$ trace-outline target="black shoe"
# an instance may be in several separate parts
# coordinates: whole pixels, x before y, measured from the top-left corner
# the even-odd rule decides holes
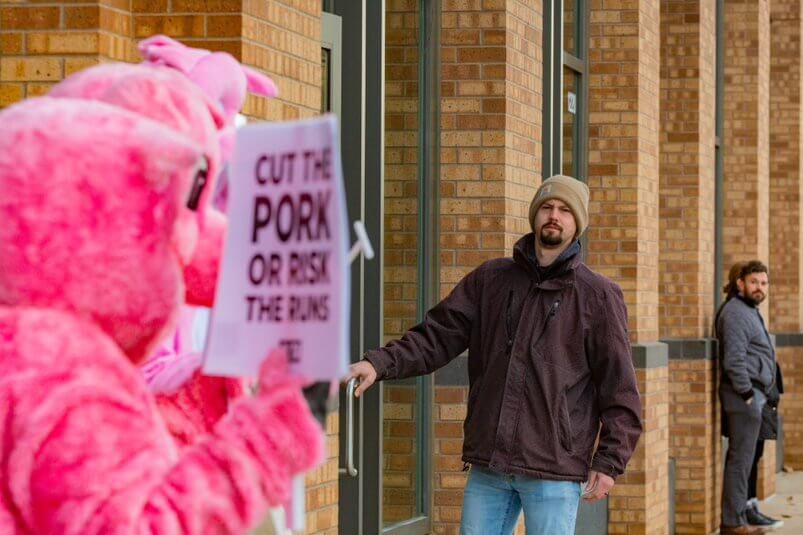
[[[783,526],[783,521],[777,520],[766,516],[759,512],[757,507],[751,506],[746,509],[745,513],[748,525],[752,526],[761,527],[767,529],[776,529]]]
[[[756,511],[760,517],[761,517],[766,521],[770,522],[771,524],[769,527],[774,530],[783,527],[784,523],[782,520],[775,519],[766,515],[762,514],[756,507]]]

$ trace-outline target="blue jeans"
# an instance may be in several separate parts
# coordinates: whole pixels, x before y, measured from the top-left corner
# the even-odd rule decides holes
[[[464,493],[461,527],[460,535],[511,535],[523,507],[527,535],[574,535],[576,519],[581,491],[581,484],[576,482],[543,480],[521,475],[506,475],[494,472],[484,467],[472,466]]]

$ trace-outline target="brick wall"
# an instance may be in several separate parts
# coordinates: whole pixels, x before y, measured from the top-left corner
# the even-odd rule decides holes
[[[75,3],[46,3],[22,1],[10,3],[6,2],[0,3],[0,108],[27,97],[45,94],[53,84],[61,80],[66,75],[98,62],[99,39],[98,30],[99,25],[98,6],[97,2]]]
[[[661,5],[661,125],[660,196],[660,334],[670,345],[670,368],[669,375],[670,409],[669,455],[675,462],[675,524],[677,533],[710,533],[718,527],[719,482],[721,442],[718,424],[717,363],[710,359],[711,346],[702,338],[710,334],[713,313],[714,275],[715,117],[716,14],[714,3],[697,0],[662,0]],[[694,344],[700,354],[681,356],[687,344]]]
[[[455,418],[454,412],[436,410],[433,414],[434,436],[434,467],[435,473],[434,482],[433,533],[440,535],[458,535],[460,523],[464,488],[468,473],[463,471],[463,464],[461,460],[463,440],[463,417]],[[434,400],[437,407],[466,407],[469,389],[465,386],[438,386],[435,391]]]
[[[656,0],[623,0],[591,4],[589,66],[589,158],[588,181],[591,192],[588,264],[622,286],[629,312],[631,341],[649,351],[659,334],[658,306],[659,302],[659,201],[660,3]],[[638,370],[645,431],[625,473],[618,481],[609,501],[609,531],[613,533],[667,533],[668,526],[668,367],[662,366]]]
[[[305,505],[307,513],[305,534],[336,535],[338,531],[338,505],[339,495],[338,491],[339,465],[339,415],[335,412],[328,415],[326,423],[326,458],[322,466],[308,474],[305,479],[306,488]]]
[[[625,473],[618,478],[609,498],[609,533],[644,534],[668,534],[668,420],[669,394],[667,390],[668,378],[668,367],[637,369],[639,389],[642,397],[644,431]]]
[[[164,33],[189,45],[229,52],[237,58],[271,75],[279,87],[280,97],[271,101],[250,95],[243,112],[255,118],[277,120],[312,116],[320,112],[320,24],[321,2],[313,0],[261,2],[257,0],[80,0],[76,2],[52,2],[24,1],[0,4],[0,107],[26,97],[40,95],[64,77],[99,61],[140,61],[135,45],[140,39],[158,33]]]
[[[718,484],[721,467],[721,444],[716,386],[717,361],[705,358],[690,360],[670,360],[670,455],[676,462],[675,501],[676,533],[712,533],[719,527],[718,505],[721,498]]]
[[[543,38],[543,13],[541,3],[522,0],[508,0],[506,4],[505,25],[506,64],[505,73],[505,195],[504,211],[505,219],[505,255],[511,255],[513,246],[522,235],[531,231],[528,218],[529,205],[541,178],[541,145],[543,64],[542,44]]]
[[[389,0],[386,5],[385,66],[385,139],[384,218],[384,336],[386,340],[398,338],[417,322],[418,273],[417,268],[419,229],[418,191],[419,111],[419,5],[417,1]],[[415,385],[405,382],[388,382],[384,387],[383,454],[383,485],[382,508],[385,525],[415,517],[416,437]]]
[[[771,310],[771,329],[775,332],[800,332],[801,326],[803,301],[800,294],[803,273],[801,261],[800,156],[802,139],[800,134],[801,104],[801,0],[777,0],[772,2],[771,41],[770,134],[770,259],[772,291]]]
[[[784,372],[784,384],[786,391],[780,405],[780,411],[784,421],[784,463],[797,470],[803,470],[803,347],[780,347],[777,352],[778,360]]]
[[[733,263],[753,258],[769,259],[769,55],[770,47],[769,8],[767,0],[733,0],[725,3],[725,16],[728,21],[725,31],[724,128],[724,201],[725,205],[723,226],[724,244],[724,267],[723,280],[727,280],[727,271]],[[766,316],[767,307],[762,307],[766,319],[771,319]]]
[[[656,0],[618,1],[592,5],[590,26],[589,151],[588,183],[591,190],[588,264],[621,285],[629,309],[632,340],[636,342],[657,340],[658,334],[658,187],[659,43],[659,4]]]
[[[713,3],[697,0],[664,0],[661,4],[661,123],[660,208],[660,330],[662,338],[699,338],[710,333],[713,305],[714,205],[715,79],[715,12]]]
[[[417,390],[414,383],[404,384],[389,382],[384,386],[383,427],[383,463],[382,467],[383,487],[382,505],[383,521],[386,525],[417,517],[416,482],[418,453],[416,407]]]
[[[801,106],[801,2],[797,0],[779,0],[771,4],[771,34],[770,143],[771,147],[770,162],[770,229],[771,315],[771,330],[777,333],[800,333],[802,326],[801,278],[803,273],[801,260],[800,157],[802,138],[800,134]],[[800,445],[803,437],[803,372],[798,364],[801,347],[779,347],[777,354],[779,363],[783,370],[786,390],[781,403],[781,413],[784,419],[784,464],[800,469],[803,465],[803,449]],[[764,462],[760,474],[770,477],[762,478],[759,490],[760,495],[773,493],[775,480],[770,473],[770,462]],[[768,458],[770,454],[767,450],[764,457]]]
[[[776,441],[766,441],[762,458],[758,468],[757,481],[757,499],[763,500],[775,495],[776,491]]]
[[[260,97],[250,96],[244,108],[244,113],[268,120],[286,120],[309,117],[320,113],[321,105],[321,0],[315,0],[242,0],[242,19],[241,58],[244,63],[264,71],[274,79],[279,89],[279,98],[268,100]],[[231,45],[231,39],[227,36],[218,38],[208,35],[204,42],[210,47],[221,45],[222,49]],[[225,27],[235,24],[227,14],[219,17],[208,16],[208,20],[222,20]],[[202,1],[207,5],[215,6],[214,0],[184,0],[197,2]],[[227,3],[233,0],[219,0]]]
[[[418,4],[414,1],[391,0],[387,5],[385,58],[385,157],[384,204],[385,208],[384,261],[384,335],[386,340],[396,338],[416,323],[418,285],[417,278],[418,212],[418,154],[419,146],[418,123]]]
[[[504,1],[484,6],[480,0],[465,2],[447,1],[442,2],[441,58],[442,62],[441,109],[441,239],[441,292],[444,296],[469,271],[484,261],[504,254],[506,221],[505,212],[505,103],[506,41]]]
[[[441,292],[444,296],[467,273],[485,260],[511,254],[513,243],[529,230],[526,210],[540,180],[542,53],[542,12],[540,4],[515,0],[443,0],[441,40],[442,79],[441,94]],[[462,415],[455,407],[465,403],[467,387],[437,387],[435,395],[435,463],[433,529],[435,533],[454,534],[458,532],[465,474],[460,460],[462,445]]]

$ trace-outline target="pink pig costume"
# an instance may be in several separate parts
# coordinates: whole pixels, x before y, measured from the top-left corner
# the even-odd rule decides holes
[[[145,62],[140,66],[115,66],[110,69],[101,67],[89,69],[61,83],[51,92],[51,96],[100,100],[150,115],[174,128],[185,130],[187,123],[177,124],[173,118],[149,107],[143,108],[140,100],[116,98],[110,88],[129,84],[130,79],[149,67],[161,74],[168,70],[172,76],[176,70],[203,93],[218,119],[215,134],[200,136],[199,141],[218,150],[220,162],[229,160],[234,147],[236,115],[244,104],[247,92],[267,97],[277,96],[277,88],[270,78],[241,64],[229,54],[188,47],[166,36],[156,35],[140,42],[138,48]],[[193,351],[189,339],[194,315],[192,307],[182,307],[176,330],[166,337],[151,356],[142,364],[143,374],[152,391],[169,431],[180,445],[189,445],[213,428],[218,419],[226,413],[231,403],[244,394],[244,381],[230,378],[203,376],[199,371],[202,361],[201,355]],[[203,257],[218,259],[222,224],[226,220],[219,211],[209,210],[211,223],[199,235],[199,246],[208,248]],[[206,266],[185,271],[185,277],[195,289],[202,288],[207,300],[216,276],[216,266]],[[222,196],[219,191],[212,199],[215,208],[222,209],[225,204],[225,183]],[[204,129],[186,130],[188,135],[197,135]],[[219,161],[214,167],[216,175],[222,166]]]
[[[292,476],[313,467],[322,458],[322,434],[303,399],[298,382],[285,374],[282,355],[274,355],[263,365],[256,397],[238,399],[209,431],[181,450],[169,433],[138,365],[173,328],[183,301],[210,307],[225,222],[208,210],[211,183],[204,188],[197,206],[187,201],[203,166],[213,178],[221,161],[217,133],[226,123],[209,98],[175,72],[131,66],[105,65],[108,77],[83,89],[103,96],[103,102],[47,97],[25,101],[0,112],[0,408],[0,534],[244,533],[262,519],[268,507],[286,502]]]

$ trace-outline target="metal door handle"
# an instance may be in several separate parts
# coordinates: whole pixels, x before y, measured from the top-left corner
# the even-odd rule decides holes
[[[354,408],[355,398],[354,393],[358,382],[358,378],[353,378],[348,381],[346,391],[346,468],[339,468],[339,473],[354,477],[358,476],[358,471],[354,465]]]

